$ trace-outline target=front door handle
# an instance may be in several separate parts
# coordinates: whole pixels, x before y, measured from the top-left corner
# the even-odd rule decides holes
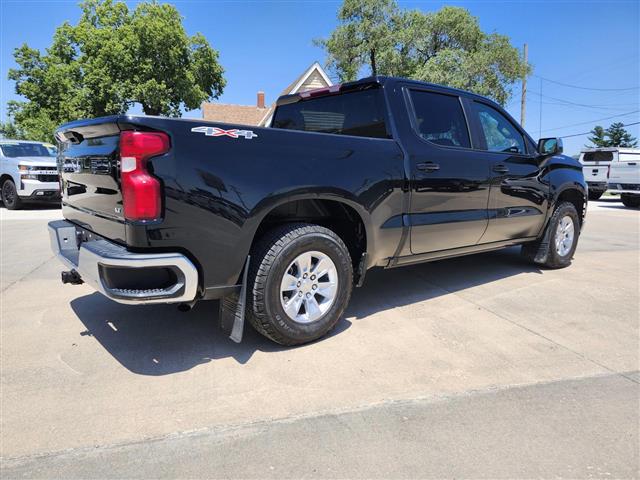
[[[493,171],[497,173],[508,173],[509,171],[508,167],[506,165],[502,164],[498,164],[493,167]]]
[[[417,163],[416,168],[420,171],[427,172],[431,172],[439,170],[440,168],[439,164],[438,164],[431,162],[425,162],[423,163]]]

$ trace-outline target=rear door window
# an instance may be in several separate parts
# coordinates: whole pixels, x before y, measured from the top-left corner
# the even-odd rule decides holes
[[[619,153],[619,161],[624,162],[640,162],[640,153]]]
[[[385,122],[383,97],[381,89],[377,88],[340,94],[307,99],[277,107],[272,122],[272,128],[296,130],[376,138],[390,138]]]
[[[471,148],[470,139],[465,117],[459,98],[455,96],[426,91],[411,90],[410,94],[415,116],[415,124],[418,135],[423,139],[441,146]]]

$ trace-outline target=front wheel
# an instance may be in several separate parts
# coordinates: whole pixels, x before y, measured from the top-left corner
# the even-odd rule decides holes
[[[640,195],[626,194],[621,194],[621,200],[624,206],[631,208],[639,208],[640,206]]]
[[[1,195],[2,201],[5,207],[9,210],[15,210],[21,208],[21,202],[16,189],[15,185],[13,181],[7,178],[2,185],[1,190]]]
[[[557,207],[549,221],[543,236],[540,240],[523,245],[522,252],[525,257],[546,268],[563,268],[569,266],[577,245],[580,232],[580,224],[578,212],[573,204],[569,202],[563,202]]]
[[[284,345],[294,345],[310,342],[323,336],[337,324],[350,299],[353,282],[352,262],[347,248],[339,235],[324,227],[312,224],[296,223],[283,225],[265,234],[252,249],[248,286],[247,316],[256,330],[277,343]]]

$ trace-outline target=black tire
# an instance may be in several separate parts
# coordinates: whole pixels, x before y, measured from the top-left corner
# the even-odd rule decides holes
[[[522,253],[526,258],[543,267],[553,269],[563,268],[570,265],[577,246],[580,233],[580,221],[578,213],[574,205],[569,202],[563,202],[557,207],[549,221],[543,235],[539,240],[525,244],[522,248]],[[573,225],[574,232],[572,245],[565,255],[560,255],[556,248],[555,241],[556,234],[560,221],[567,216],[571,218]]]
[[[336,325],[343,313],[350,299],[353,285],[353,270],[351,258],[346,246],[339,236],[327,228],[312,224],[294,223],[280,226],[266,233],[252,249],[248,280],[247,305],[246,316],[257,331],[279,344],[289,346],[311,342],[325,335]],[[280,283],[288,267],[301,253],[318,251],[330,257],[336,267],[338,282],[338,289],[334,302],[324,315],[317,320],[310,323],[299,323],[288,316],[284,310],[281,299]]]
[[[19,197],[14,183],[11,179],[8,179],[3,182],[1,189],[1,195],[2,201],[5,207],[9,210],[16,210],[21,208],[21,201]]]
[[[588,194],[588,199],[592,201],[598,200],[602,196],[604,192],[602,191],[592,191],[590,190]]]
[[[639,208],[640,206],[640,195],[628,194],[621,194],[621,200],[623,204],[625,207],[634,208]]]

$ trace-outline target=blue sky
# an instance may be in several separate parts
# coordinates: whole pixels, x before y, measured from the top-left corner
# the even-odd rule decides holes
[[[399,1],[402,7],[431,11],[446,5],[462,6],[478,17],[483,30],[508,35],[515,46],[529,45],[529,60],[534,66],[534,76],[529,78],[526,129],[533,136],[560,136],[589,131],[596,123],[606,126],[615,121],[630,123],[640,121],[640,5],[638,1],[503,1],[440,2],[432,1]],[[226,71],[227,87],[219,101],[227,103],[254,104],[257,90],[266,91],[267,103],[316,59],[324,64],[324,52],[313,45],[312,39],[327,36],[336,25],[336,13],[341,1],[292,1],[278,0],[248,1],[187,1],[173,1],[184,18],[185,27],[189,35],[200,31],[220,53],[220,60]],[[13,66],[13,49],[24,42],[35,48],[46,49],[56,27],[66,20],[75,22],[79,16],[78,1],[38,0],[0,0],[0,117],[4,121],[6,101],[15,97],[13,83],[7,80],[7,70]],[[565,138],[565,152],[575,154],[586,142],[586,136]],[[517,120],[520,116],[520,86],[516,85],[508,109]],[[635,136],[640,137],[640,125],[628,127]],[[201,111],[190,111],[184,116],[199,117]]]

